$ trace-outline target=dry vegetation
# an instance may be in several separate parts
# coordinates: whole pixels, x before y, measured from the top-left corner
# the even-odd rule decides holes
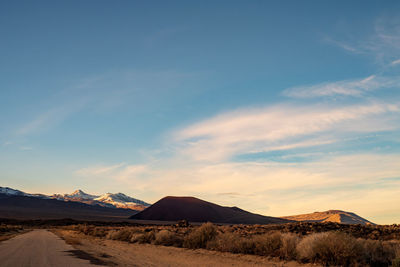
[[[25,231],[23,227],[18,225],[14,225],[0,224],[0,241],[3,241],[9,239],[14,236]]]
[[[247,225],[219,226],[209,223],[198,226],[181,227],[177,225],[161,226],[126,226],[122,227],[83,225],[66,226],[66,228],[91,236],[106,239],[123,241],[133,243],[149,244],[189,248],[194,249],[201,248],[215,251],[256,255],[277,258],[290,261],[295,260],[302,263],[317,263],[328,266],[400,266],[400,237],[397,232],[399,226],[376,227],[350,226],[346,228],[354,231],[340,231],[336,229],[319,231],[324,228],[332,228],[332,224],[314,224],[314,231],[303,231],[308,224],[300,224],[296,227],[288,225],[281,229],[276,229],[272,226],[254,226]],[[376,231],[387,234],[376,235]],[[353,229],[360,229],[357,234]],[[386,231],[391,227],[392,231]]]

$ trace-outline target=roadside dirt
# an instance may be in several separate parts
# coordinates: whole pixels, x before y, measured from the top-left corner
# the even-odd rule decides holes
[[[84,235],[68,230],[52,230],[55,233],[77,249],[89,254],[101,260],[109,266],[178,266],[182,267],[197,266],[241,266],[245,267],[256,266],[288,267],[309,266],[318,266],[311,264],[302,264],[295,262],[286,262],[259,256],[225,253],[201,249],[193,250],[181,248],[160,246],[145,244],[135,244],[119,241],[102,239]]]
[[[0,235],[0,242],[8,240],[18,235],[23,234],[32,230],[22,230],[22,231],[6,233]]]

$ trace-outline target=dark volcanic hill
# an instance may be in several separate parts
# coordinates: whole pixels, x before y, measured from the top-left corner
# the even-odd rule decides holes
[[[12,195],[0,193],[0,217],[3,218],[26,219],[59,219],[68,218],[80,220],[122,220],[127,218],[136,212],[128,209],[112,208],[104,207],[96,205],[90,205],[78,202],[68,201],[62,201],[54,199],[40,198],[31,196],[17,195]]]
[[[131,219],[146,220],[173,221],[186,220],[190,222],[209,222],[235,224],[273,224],[286,223],[291,221],[285,219],[265,216],[251,213],[236,207],[225,207],[192,197],[175,197],[169,196],[160,200],[146,209],[130,217]]]

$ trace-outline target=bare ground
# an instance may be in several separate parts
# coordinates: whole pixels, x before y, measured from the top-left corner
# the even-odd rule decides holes
[[[76,250],[70,245],[68,245],[62,240],[48,231],[43,229],[38,229],[17,236],[6,241],[0,243],[0,266],[3,267],[30,267],[39,266],[44,267],[57,266],[61,267],[76,266],[87,267],[92,266],[94,267],[100,265],[105,266],[100,262],[92,259],[86,254]]]
[[[159,246],[147,244],[135,244],[119,241],[101,239],[81,234],[68,230],[54,230],[55,233],[77,249],[100,259],[110,266],[199,266],[241,266],[245,267],[249,266],[269,266],[278,267],[317,266],[312,264],[301,264],[293,261],[287,262],[260,256],[236,254],[212,251],[201,249],[193,250],[182,248]]]
[[[24,230],[18,231],[14,231],[7,233],[0,234],[0,242],[8,240],[16,236],[30,231],[31,230],[26,229]]]

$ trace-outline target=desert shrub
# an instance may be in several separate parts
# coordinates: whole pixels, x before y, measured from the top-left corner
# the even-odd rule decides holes
[[[225,232],[227,233],[221,233],[216,236],[216,238],[208,242],[207,247],[209,249],[225,252],[237,253],[248,254],[254,254],[268,256],[277,256],[280,254],[281,244],[281,235],[277,233],[268,234],[251,237],[242,237],[236,233]]]
[[[282,245],[281,234],[278,232],[271,232],[273,233],[269,233],[262,235],[253,237],[251,241],[252,241],[253,246],[254,254],[258,255],[267,256],[273,256],[277,257],[280,256],[280,250]]]
[[[123,241],[130,241],[133,233],[130,229],[126,229],[122,228],[124,229],[114,230],[110,231],[107,235],[108,240],[109,239]]]
[[[398,258],[397,258],[393,260],[392,261],[392,267],[400,267],[400,257]]]
[[[217,227],[211,223],[205,223],[187,235],[184,240],[184,247],[191,248],[206,248],[208,242],[214,240],[217,235]]]
[[[297,253],[296,248],[299,242],[300,242],[300,238],[298,235],[291,233],[283,233],[281,236],[280,258],[287,260],[295,260],[297,257]]]
[[[297,246],[297,251],[300,261],[318,262],[329,266],[334,265],[346,266],[357,265],[361,258],[363,250],[359,243],[355,238],[342,233],[330,232],[320,233],[312,234],[304,238]]]
[[[101,237],[99,238],[105,237],[107,236],[108,232],[105,228],[99,227],[95,227],[90,233],[90,235],[97,237]]]
[[[142,233],[133,233],[130,240],[131,243],[139,243],[139,242],[142,237],[140,237],[144,234]]]
[[[240,235],[233,233],[222,233],[217,235],[214,239],[209,241],[207,244],[207,249],[225,252],[237,253],[250,254],[254,254],[254,245],[251,239],[241,237]]]
[[[25,229],[21,226],[17,225],[0,225],[0,234],[3,233],[13,232],[17,232],[22,230]]]
[[[363,247],[364,254],[362,260],[366,264],[373,266],[389,266],[394,258],[396,257],[396,252],[395,247],[388,242],[384,242],[376,240],[367,240],[359,239]]]
[[[107,232],[106,238],[109,239],[113,240],[115,239],[114,236],[116,236],[116,235],[118,231],[119,230],[111,230]]]
[[[97,237],[106,237],[107,235],[107,229],[106,229],[103,227],[99,227],[91,226],[83,224],[79,224],[81,225],[77,225],[69,227],[64,227],[64,229],[68,229],[77,231],[78,233],[82,233],[86,235],[89,235]]]
[[[155,235],[154,231],[150,231],[140,234],[135,234],[132,236],[130,241],[132,242],[136,242],[142,244],[149,243],[149,244],[153,242],[155,239]]]
[[[90,226],[89,226],[85,224],[82,224],[77,226],[77,231],[80,233],[84,233],[82,234],[88,235],[91,230],[94,227]]]
[[[392,264],[392,266],[396,267],[400,267],[400,243],[399,241],[393,246],[395,247],[396,255],[395,259],[393,259]]]
[[[161,230],[161,231],[155,234],[155,237],[154,244],[158,245],[171,246],[178,246],[178,247],[182,245],[182,240],[177,234],[172,232],[168,230]]]

